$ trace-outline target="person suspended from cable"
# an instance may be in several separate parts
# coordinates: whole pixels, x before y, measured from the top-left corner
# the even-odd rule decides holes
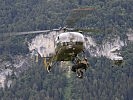
[[[77,77],[82,78],[83,78],[83,70],[85,70],[86,71],[89,66],[89,64],[87,58],[85,58],[82,60],[81,60],[78,58],[77,57],[76,64],[73,65],[71,71],[72,69],[72,71],[77,73]]]

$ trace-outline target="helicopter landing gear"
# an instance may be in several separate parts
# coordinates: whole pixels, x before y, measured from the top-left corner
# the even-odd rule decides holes
[[[55,62],[51,63],[48,63],[48,65],[46,69],[48,73],[50,73],[53,67],[54,66],[56,66],[54,65],[58,63],[59,62]]]
[[[50,64],[47,68],[47,71],[50,72],[51,72],[51,68]]]
[[[83,71],[81,69],[77,69],[77,77],[79,78],[83,78]]]

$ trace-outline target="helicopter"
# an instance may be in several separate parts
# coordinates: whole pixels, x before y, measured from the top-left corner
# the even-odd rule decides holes
[[[85,56],[84,49],[85,51],[85,38],[81,31],[79,32],[74,31],[74,29],[70,28],[65,28],[65,27],[61,29],[54,29],[54,31],[58,31],[58,33],[56,37],[54,39],[54,50],[50,53],[49,54],[44,56],[43,54],[44,64],[44,65],[47,71],[50,72],[52,67],[58,62],[66,61],[70,61],[74,64],[73,65],[72,67],[76,67],[75,70],[77,70],[73,72],[76,72],[78,77],[82,77],[82,75],[83,75],[81,70],[78,69],[80,68],[77,68],[77,66],[74,66],[79,64],[82,63],[82,62],[79,63],[78,61],[80,60],[81,61],[86,59],[86,64],[85,64],[87,68],[89,66],[87,62],[88,62]],[[83,57],[79,59],[78,54],[79,55],[80,53],[82,56]],[[80,66],[81,67],[80,69],[85,69]]]

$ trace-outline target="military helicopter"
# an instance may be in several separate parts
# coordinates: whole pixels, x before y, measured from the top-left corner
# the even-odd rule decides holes
[[[83,75],[82,71],[78,69],[76,65],[80,64],[82,62],[77,62],[77,60],[81,60],[79,61],[85,60],[86,66],[87,67],[89,66],[87,62],[88,62],[86,58],[85,57],[85,52],[84,54],[85,46],[85,38],[82,33],[80,30],[80,32],[76,32],[75,29],[71,28],[65,28],[65,27],[61,29],[54,29],[54,31],[58,31],[60,33],[55,37],[54,50],[55,48],[54,52],[53,52],[46,57],[42,57],[44,58],[44,65],[46,68],[48,72],[50,72],[52,67],[53,67],[55,63],[63,61],[71,61],[75,64],[74,65],[76,67],[75,70],[77,71],[75,71],[79,77],[84,77],[81,75]],[[83,55],[82,58],[79,59],[78,56],[78,54],[82,54]],[[83,69],[85,69],[80,66],[81,68]]]

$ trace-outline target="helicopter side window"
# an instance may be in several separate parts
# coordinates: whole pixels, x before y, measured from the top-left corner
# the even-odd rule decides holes
[[[63,44],[64,47],[66,45],[64,41]]]
[[[76,45],[83,45],[83,43],[81,42],[76,42]]]
[[[58,35],[57,40],[59,40],[59,36]]]

